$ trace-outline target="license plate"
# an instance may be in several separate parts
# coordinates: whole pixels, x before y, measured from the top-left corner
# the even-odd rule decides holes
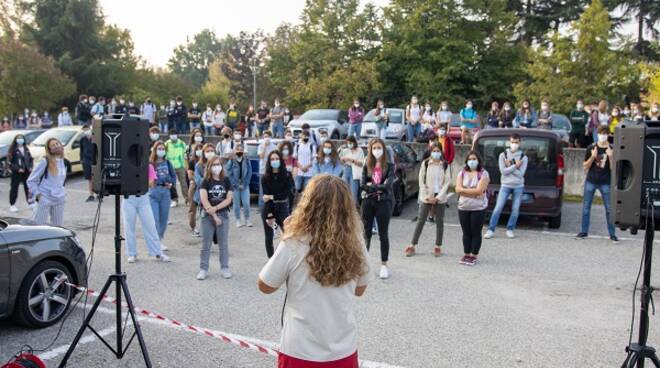
[[[373,129],[367,129],[366,133],[369,135],[375,135],[375,130]]]

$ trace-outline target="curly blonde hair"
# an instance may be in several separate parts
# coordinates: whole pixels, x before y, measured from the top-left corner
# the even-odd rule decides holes
[[[339,177],[323,174],[313,178],[309,183],[294,211],[285,227],[283,239],[295,239],[310,238],[310,250],[306,257],[310,270],[310,275],[323,286],[340,286],[359,278],[367,272],[367,261],[364,254],[363,226],[347,186]]]

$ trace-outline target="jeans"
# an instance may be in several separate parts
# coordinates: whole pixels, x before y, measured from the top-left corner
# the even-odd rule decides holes
[[[416,137],[421,133],[421,125],[419,122],[415,124],[409,123],[406,124],[407,134],[407,142],[414,142]]]
[[[478,255],[482,244],[482,229],[485,216],[485,210],[469,211],[458,210],[459,220],[462,230],[462,240],[465,254],[469,254]]]
[[[26,172],[23,173],[13,172],[12,171],[10,181],[10,188],[9,201],[11,206],[15,205],[16,201],[18,197],[18,192],[19,188],[22,184],[24,190],[26,202],[28,198],[28,191],[27,180],[30,173]]]
[[[312,177],[303,176],[298,174],[295,178],[295,188],[297,193],[303,192],[310,181],[311,181]]]
[[[354,180],[352,177],[352,169],[351,165],[346,165],[344,168],[343,178],[349,187],[351,191],[352,197],[356,205],[359,203],[359,194],[360,180]]]
[[[159,235],[159,239],[163,239],[165,231],[167,227],[171,201],[169,188],[162,186],[157,186],[150,189],[149,192],[150,202],[156,227]]]
[[[243,205],[245,221],[249,221],[250,217],[250,196],[249,185],[242,190],[236,189],[232,190],[233,196],[233,208],[236,220],[240,221],[241,218],[240,213],[241,208],[241,204]]]
[[[166,121],[162,122],[159,122],[159,127],[161,134],[167,134],[169,131],[168,122]]]
[[[430,212],[433,215],[436,226],[435,246],[442,246],[444,227],[444,216],[446,205],[445,203],[431,204],[421,202],[419,205],[419,209],[417,222],[412,239],[412,245],[418,245],[419,239],[426,221]]]
[[[367,249],[369,251],[372,234],[372,229],[374,225],[374,219],[378,224],[378,232],[380,241],[381,261],[383,262],[387,262],[389,257],[389,251],[390,247],[389,243],[388,232],[389,222],[392,214],[393,206],[393,202],[390,200],[380,200],[368,198],[363,200],[361,209],[363,224],[364,222],[364,233]]]
[[[592,203],[596,190],[600,191],[604,203],[608,232],[610,236],[615,236],[615,229],[614,225],[611,221],[610,208],[610,184],[594,184],[588,181],[585,181],[583,200],[582,220],[581,231],[583,233],[588,233],[590,225],[590,212]]]
[[[259,210],[263,212],[264,203],[263,198],[264,193],[263,195],[262,178],[263,174],[259,174],[259,187],[258,204]]]
[[[385,123],[376,123],[377,133],[377,137],[383,140],[385,140],[387,136],[387,124]]]
[[[524,187],[516,188],[501,187],[497,199],[493,212],[491,216],[488,229],[494,232],[501,214],[510,194],[512,198],[511,213],[507,223],[507,230],[515,230],[519,214],[520,205]]]
[[[273,243],[274,233],[273,228],[266,222],[270,214],[273,216],[280,230],[283,231],[283,222],[289,215],[289,208],[288,201],[282,202],[274,202],[270,201],[261,212],[262,222],[264,227],[265,239],[265,245],[268,258],[272,257],[274,253]]]
[[[178,134],[187,134],[189,131],[189,125],[184,121],[177,121],[176,124],[176,129],[175,129]]]
[[[348,137],[349,136],[354,136],[358,139],[360,139],[361,135],[362,122],[359,123],[351,123],[349,127]]]
[[[260,137],[262,136],[264,131],[267,130],[267,124],[263,123],[256,123],[257,133],[258,131],[258,136]]]
[[[200,128],[201,126],[201,122],[192,122],[191,120],[190,125],[188,132],[196,128]]]
[[[212,243],[215,234],[219,247],[219,257],[221,269],[226,271],[229,267],[229,261],[228,238],[229,224],[228,211],[224,211],[217,214],[222,220],[222,224],[217,226],[211,216],[205,213],[202,216],[200,224],[202,239],[202,247],[200,253],[200,270],[209,271],[209,266],[210,250]]]
[[[271,127],[274,139],[275,138],[284,138],[285,132],[284,126],[282,122],[273,122]]]
[[[204,129],[206,136],[210,136],[214,135],[215,128],[212,126],[204,126]]]
[[[127,249],[127,255],[133,257],[137,256],[136,245],[136,236],[135,232],[136,224],[136,216],[139,217],[149,256],[157,256],[162,255],[161,246],[155,224],[153,213],[151,208],[149,195],[144,195],[140,196],[130,196],[122,201],[122,213]]]

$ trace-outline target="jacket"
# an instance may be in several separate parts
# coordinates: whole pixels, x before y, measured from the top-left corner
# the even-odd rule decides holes
[[[18,170],[23,169],[27,173],[31,172],[33,167],[33,159],[29,150],[27,146],[24,146],[24,154],[21,153],[17,146],[11,155],[11,158],[9,162],[9,166],[12,172],[18,172]]]
[[[80,156],[82,164],[88,165],[92,165],[94,158],[93,159],[94,154],[93,143],[91,137],[83,137],[80,141]]]
[[[499,169],[501,173],[501,177],[500,181],[502,187],[513,188],[517,188],[524,187],[524,177],[528,163],[528,157],[519,150],[512,154],[509,149],[508,149],[499,155]],[[515,162],[516,163],[521,160],[522,164],[520,168],[518,168],[513,164],[507,167],[505,163],[506,158]]]
[[[321,162],[316,161],[313,165],[313,170],[314,175],[323,174],[328,174],[339,177],[342,177],[343,170],[343,166],[339,160],[334,165],[331,160],[329,163]]]
[[[226,166],[226,171],[230,180],[232,186],[232,190],[239,190],[239,185],[242,184],[244,190],[249,188],[250,181],[252,176],[252,170],[250,161],[247,158],[243,157],[242,161],[240,161],[233,159],[228,162]]]
[[[427,203],[427,198],[434,193],[432,193],[434,184],[432,181],[433,178],[427,174],[428,167],[430,163],[431,159],[427,159],[422,162],[420,169],[418,180],[419,186],[419,191],[418,198],[420,202]],[[449,186],[451,182],[451,177],[449,165],[445,168],[444,165],[441,169],[440,188],[440,192],[435,197],[441,203],[447,203],[447,197]]]
[[[173,141],[171,139],[165,142],[166,153],[166,158],[171,162],[175,169],[181,169],[185,167],[186,163],[186,151],[187,147],[184,141],[180,139]]]
[[[380,201],[390,200],[394,200],[393,191],[393,184],[396,178],[394,171],[394,166],[392,163],[388,162],[384,171],[383,172],[382,184],[376,185],[366,185],[373,182],[372,175],[368,173],[368,168],[366,164],[363,167],[360,185],[362,193],[362,198],[376,199]]]

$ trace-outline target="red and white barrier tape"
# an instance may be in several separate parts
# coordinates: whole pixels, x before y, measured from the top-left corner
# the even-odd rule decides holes
[[[251,350],[276,357],[278,357],[278,352],[274,349],[224,335],[208,329],[186,324],[180,322],[136,306],[134,310],[137,314],[156,319],[173,325],[187,331],[198,334],[219,339],[223,342],[237,346],[242,348]],[[117,305],[117,299],[105,295],[101,296],[99,292],[66,282],[67,285],[97,298],[100,297],[105,301]],[[128,305],[122,302],[122,307],[127,309]]]

